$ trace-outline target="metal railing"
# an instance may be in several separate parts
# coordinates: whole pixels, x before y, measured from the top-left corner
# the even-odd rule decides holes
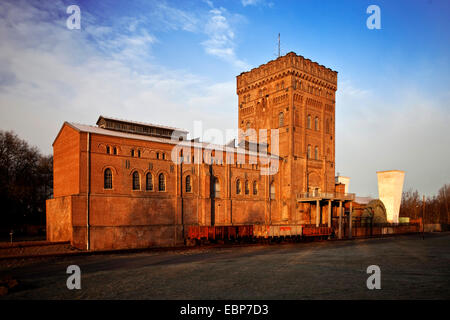
[[[327,199],[334,200],[332,199],[341,200],[354,200],[355,198],[355,194],[353,193],[333,193],[313,192],[303,192],[297,194],[297,200],[318,199]]]

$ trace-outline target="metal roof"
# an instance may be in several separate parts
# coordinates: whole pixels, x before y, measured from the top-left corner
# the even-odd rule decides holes
[[[158,124],[144,123],[146,122],[133,121],[116,118],[112,117],[108,117],[100,115],[97,121],[97,125],[102,118],[106,120],[118,121],[120,122],[132,124],[143,125],[149,127],[159,128],[177,131],[188,133],[188,131],[184,129],[173,127]]]
[[[143,135],[123,132],[100,128],[101,127],[70,122],[63,123],[68,125],[74,129],[81,132],[87,132],[95,134],[131,139],[155,142],[175,145],[198,148],[214,150],[219,150],[225,152],[253,155],[266,156],[266,154],[262,153],[258,153],[246,150],[242,148],[231,147],[224,145],[213,144],[205,142],[194,142],[187,140],[182,140],[182,141]],[[267,153],[267,156],[270,157],[280,159],[278,156]],[[55,142],[59,135],[55,138]]]

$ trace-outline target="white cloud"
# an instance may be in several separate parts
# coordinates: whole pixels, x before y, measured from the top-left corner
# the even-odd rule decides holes
[[[248,69],[249,66],[244,62],[236,57],[235,50],[235,44],[234,42],[235,34],[227,18],[228,13],[226,9],[222,8],[218,9],[216,8],[209,11],[209,19],[204,27],[204,31],[209,37],[209,39],[203,42],[206,52],[212,55],[216,56],[229,62],[241,70]]]
[[[270,7],[273,7],[274,3],[269,1],[270,2],[268,2],[264,0],[241,0],[241,2],[244,7],[249,6],[255,6],[262,5]]]
[[[136,24],[132,27],[135,31],[132,37],[128,36],[130,24],[121,21],[120,26],[94,27],[91,23],[84,21],[81,31],[67,30],[64,23],[59,24],[48,18],[54,8],[45,9],[23,4],[1,3],[0,8],[0,36],[2,43],[0,54],[0,125],[3,130],[14,130],[23,138],[47,153],[51,153],[51,144],[63,122],[68,121],[94,124],[99,114],[115,116],[120,118],[158,123],[191,129],[194,120],[202,120],[210,126],[224,129],[236,127],[235,109],[236,103],[234,81],[219,83],[179,70],[170,70],[152,63],[151,54],[152,45],[157,39]],[[45,16],[47,21],[39,21],[39,16]]]

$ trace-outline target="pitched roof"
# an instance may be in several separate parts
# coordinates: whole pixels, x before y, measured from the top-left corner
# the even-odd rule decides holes
[[[194,142],[185,140],[181,141],[137,134],[121,132],[112,130],[105,129],[95,126],[76,123],[70,122],[65,122],[53,143],[54,144],[60,133],[65,124],[76,130],[80,132],[86,132],[94,134],[124,138],[146,141],[156,142],[161,143],[184,146],[188,147],[191,146],[195,148],[210,149],[219,150],[224,152],[237,153],[245,153],[249,155],[266,155],[262,153],[258,153],[246,150],[242,148],[231,147],[224,145],[213,144],[205,142]],[[267,156],[278,159],[281,157],[267,153]]]

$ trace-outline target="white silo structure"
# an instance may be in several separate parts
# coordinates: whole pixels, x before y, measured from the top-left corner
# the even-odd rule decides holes
[[[404,181],[405,171],[397,170],[390,170],[388,171],[377,171],[378,183],[378,192],[379,198],[383,203],[386,209],[386,215],[388,222],[393,223],[399,223],[399,211],[402,197],[402,193]]]

